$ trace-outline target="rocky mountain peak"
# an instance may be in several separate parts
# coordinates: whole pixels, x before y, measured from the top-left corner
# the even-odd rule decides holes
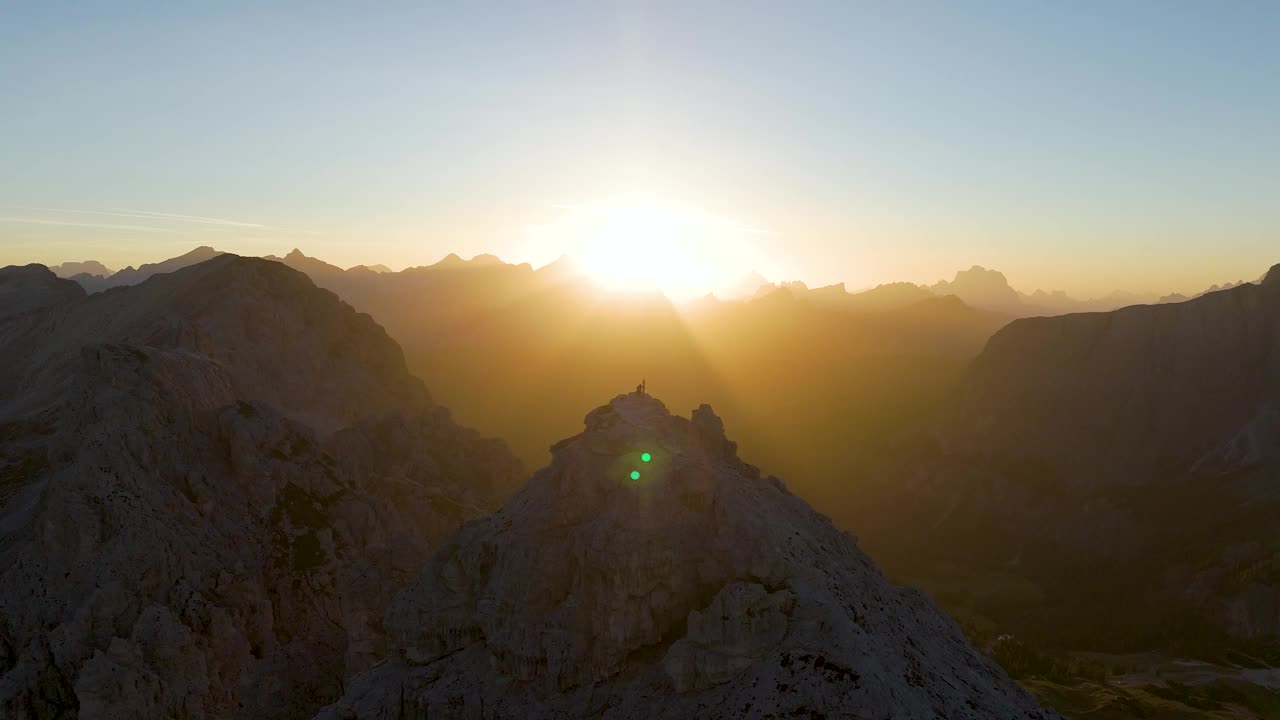
[[[395,645],[389,661],[353,681],[343,701],[324,710],[320,718],[427,717],[549,718],[558,717],[656,718],[831,717],[892,707],[901,716],[1051,718],[997,668],[968,645],[958,628],[918,592],[889,585],[850,538],[770,476],[739,460],[719,417],[705,404],[686,418],[673,415],[654,397],[631,392],[586,414],[584,431],[553,446],[553,458],[498,512],[466,525],[444,542],[411,585],[397,596],[384,620]]]
[[[106,342],[179,349],[221,363],[240,395],[271,403],[286,414],[326,434],[361,418],[395,410],[429,405],[430,397],[422,383],[408,373],[401,348],[368,316],[357,313],[329,292],[318,289],[306,275],[275,262],[221,253],[208,261],[150,277],[127,292],[95,293],[31,346],[40,354],[9,366],[15,379],[25,365],[35,375],[54,375],[73,371],[53,361],[53,357],[75,358],[71,349],[84,344]],[[0,399],[9,383],[0,378]],[[62,387],[56,382],[40,382],[37,386]]]
[[[57,277],[48,267],[38,264],[29,264],[24,266],[13,265],[0,268],[0,282],[7,284],[20,282],[27,283],[56,281]]]
[[[483,253],[474,256],[468,262],[473,265],[480,266],[499,265],[503,264],[501,259],[497,256],[492,254]]]
[[[611,402],[592,411],[584,419],[586,435],[597,437],[604,436],[640,442],[647,438],[664,437],[675,446],[684,440],[690,425],[705,438],[725,439],[723,422],[710,406],[704,403],[694,410],[690,420],[671,414],[663,403],[651,394],[629,393],[616,396]]]
[[[1007,284],[1007,280],[1003,273],[997,270],[992,269],[988,269],[980,265],[974,265],[966,271],[962,270],[957,272],[957,279],[968,277],[979,278],[984,278],[992,282],[998,282]]]
[[[664,404],[654,396],[637,393],[619,395],[607,404],[592,411],[583,419],[587,432],[604,433],[610,432],[614,428],[628,428],[632,430],[653,431],[665,421],[672,418]]]
[[[976,265],[969,269],[958,271],[952,281],[940,281],[932,286],[931,290],[936,294],[941,295],[951,294],[959,297],[970,305],[991,310],[1004,311],[1016,310],[1021,304],[1021,300],[1016,291],[1010,286],[1006,277],[1002,272]]]
[[[4,287],[59,289],[73,299],[0,320],[0,576],[0,718],[299,718],[342,696],[343,680],[367,668],[388,650],[380,618],[395,591],[413,577],[431,546],[465,520],[493,509],[524,474],[503,443],[457,425],[405,368],[401,351],[379,326],[290,268],[275,262],[227,255],[91,296],[41,267],[0,269],[0,316],[9,309]]]
[[[155,275],[169,273],[204,262],[223,254],[211,246],[199,246],[185,254],[156,263],[143,264],[137,267],[129,266],[116,273],[109,273],[105,276],[95,272],[77,272],[71,277],[91,294],[112,288],[136,285]]]
[[[60,279],[45,266],[34,264],[25,266],[11,266],[0,268],[0,319],[44,308],[59,303],[77,299],[84,296],[84,291],[72,281]]]
[[[1280,263],[1271,267],[1262,279],[1261,284],[1265,287],[1275,288],[1280,287]]]
[[[69,279],[76,275],[83,273],[104,278],[108,277],[115,272],[100,262],[92,260],[85,261],[71,261],[48,267],[51,271],[59,277]]]
[[[697,475],[713,472],[712,465],[723,465],[726,470],[758,478],[759,470],[742,462],[736,456],[736,445],[725,437],[723,423],[710,406],[704,403],[687,418],[672,415],[660,400],[648,394],[630,393],[615,397],[611,402],[592,411],[584,419],[585,432],[552,446],[553,457],[550,471],[574,478],[599,493],[628,492],[633,483],[645,488],[644,492],[665,498],[700,489]],[[698,473],[683,472],[692,468],[698,469]]]

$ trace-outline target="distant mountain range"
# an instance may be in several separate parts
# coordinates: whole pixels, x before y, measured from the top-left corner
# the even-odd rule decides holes
[[[94,293],[117,287],[129,286],[138,284],[154,275],[168,273],[206,261],[223,253],[210,247],[202,246],[180,256],[157,263],[144,264],[136,268],[129,266],[117,272],[97,273],[93,269],[107,269],[96,261],[74,264],[72,269],[89,268],[80,272],[59,277],[67,277],[81,285],[87,292]],[[60,267],[66,269],[67,263]]]
[[[839,285],[811,289],[799,282],[759,285],[760,275],[747,277],[739,288],[756,287],[742,300],[703,298],[679,310],[659,295],[621,302],[594,286],[568,257],[542,268],[507,264],[489,254],[466,260],[453,254],[432,265],[380,273],[362,265],[346,270],[295,250],[282,257],[267,257],[293,267],[386,326],[404,346],[412,368],[423,377],[451,379],[437,391],[471,423],[508,440],[527,464],[543,463],[548,445],[572,429],[580,406],[612,391],[619,377],[653,377],[672,402],[714,401],[734,424],[753,456],[807,486],[810,477],[825,477],[912,423],[962,371],[991,335],[1013,317],[1090,306],[1056,294],[1015,292],[1001,273],[975,267],[930,287],[897,282],[854,293]],[[122,271],[107,281],[116,285],[219,254],[207,246],[166,262]],[[763,406],[797,419],[781,431],[761,407],[759,390],[784,387],[794,394],[771,399]],[[1140,298],[1115,294],[1092,305],[1122,304]],[[789,356],[780,352],[784,347],[800,350]]]
[[[96,261],[84,261],[82,262],[68,262],[48,268],[59,278],[70,278],[81,274],[103,278],[111,276],[115,271]]]
[[[731,286],[716,293],[718,300],[740,301],[762,296],[778,289],[790,290],[827,307],[864,311],[894,309],[931,297],[954,295],[973,307],[1015,317],[1044,316],[1081,312],[1107,311],[1131,305],[1179,302],[1247,283],[1240,281],[1213,286],[1189,297],[1178,293],[1163,294],[1116,291],[1094,299],[1078,300],[1061,291],[1036,290],[1029,294],[1013,289],[1003,273],[977,266],[957,272],[953,280],[941,280],[931,286],[902,282],[884,284],[868,289],[850,292],[841,284],[812,289],[800,281],[770,282],[756,271],[749,272]],[[51,268],[58,276],[74,279],[90,292],[137,283],[153,274],[171,271],[207,260],[221,252],[205,245],[186,254],[158,263],[125,268],[117,279],[112,271],[96,261],[68,263]],[[307,256],[295,248],[285,256],[266,255],[264,259],[282,262],[312,275],[335,275],[347,270]],[[482,254],[468,261],[452,253],[429,267],[438,269],[505,264],[497,256]],[[380,265],[356,266],[348,269],[355,272],[392,273],[389,267]]]
[[[1230,289],[1242,285],[1247,284],[1247,281],[1238,281],[1233,283],[1227,283],[1220,285],[1215,284],[1206,290],[1190,296],[1186,296],[1180,293],[1173,293],[1161,297],[1158,302],[1161,304],[1174,303],[1196,298],[1209,293]],[[1256,283],[1263,282],[1260,278]]]
[[[886,310],[910,304],[929,297],[956,296],[970,306],[1015,317],[1048,316],[1072,313],[1107,311],[1133,305],[1178,302],[1189,298],[1176,294],[1161,296],[1155,293],[1133,293],[1117,291],[1090,300],[1078,300],[1061,291],[1036,290],[1029,294],[1013,289],[1003,273],[974,265],[971,269],[958,271],[952,281],[942,280],[929,286],[903,282],[878,285],[871,289],[849,293],[843,284],[811,289],[799,282],[761,285],[751,294],[757,296],[781,288],[813,296],[814,300],[833,307]],[[1216,285],[1192,297],[1239,285],[1244,281],[1220,286]]]

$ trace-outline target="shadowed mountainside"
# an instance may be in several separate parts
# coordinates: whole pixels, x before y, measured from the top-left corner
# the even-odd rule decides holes
[[[128,287],[91,295],[42,268],[1,269],[0,375],[0,716],[19,718],[220,717],[303,718],[340,695],[347,679],[386,653],[381,617],[393,591],[412,577],[432,545],[467,518],[495,508],[523,472],[503,444],[457,426],[406,368],[401,351],[380,327],[294,271],[276,263],[227,255]]]
[[[740,461],[716,414],[704,404],[688,419],[673,416],[653,396],[625,394],[586,415],[584,432],[555,444],[553,459],[502,510],[465,526],[446,541],[387,613],[387,625],[395,640],[390,659],[354,681],[343,700],[319,714],[323,720],[387,717],[597,718],[601,719],[839,717],[1055,718],[967,643],[958,628],[921,593],[888,584],[851,538],[788,491],[782,481]]]
[[[1280,498],[1274,479],[1280,470],[1280,270],[1278,265],[1258,284],[1245,284],[1177,304],[1129,307],[1115,312],[1017,320],[996,334],[973,365],[931,432],[905,441],[851,508],[851,517],[873,553],[896,575],[924,583],[958,616],[986,622],[1052,650],[1152,651],[1253,665],[1280,660],[1280,533],[1275,522]]]
[[[0,275],[0,323],[9,318],[85,297],[85,292],[75,283],[58,281],[50,270],[40,265],[28,265],[23,267],[13,266],[4,268]]]

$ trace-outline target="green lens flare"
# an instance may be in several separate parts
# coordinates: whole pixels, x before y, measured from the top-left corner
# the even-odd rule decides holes
[[[630,474],[630,478],[633,480],[637,480],[641,477],[639,471],[632,471]]]
[[[651,454],[647,452],[643,452],[641,456],[641,460],[646,463],[650,462],[652,458]]]

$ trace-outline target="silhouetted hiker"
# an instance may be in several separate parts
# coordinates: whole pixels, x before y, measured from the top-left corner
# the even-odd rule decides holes
[[[636,387],[636,393],[640,395],[644,395],[646,389],[645,382],[642,378],[642,382]]]

